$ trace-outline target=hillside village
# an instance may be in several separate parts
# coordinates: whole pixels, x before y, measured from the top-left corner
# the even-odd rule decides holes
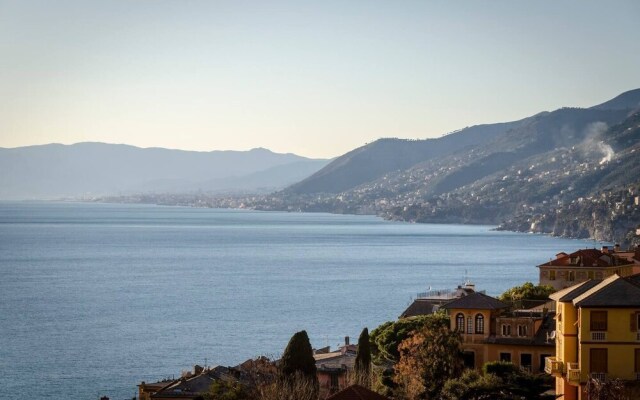
[[[313,376],[317,386],[313,399],[413,399],[403,387],[401,365],[411,354],[404,345],[434,322],[428,318],[441,318],[450,334],[457,338],[460,370],[448,379],[438,398],[455,399],[480,399],[459,388],[471,383],[455,383],[457,379],[490,379],[493,384],[474,389],[476,394],[501,392],[501,398],[585,400],[592,398],[633,399],[640,393],[637,380],[640,375],[640,247],[625,249],[617,246],[557,253],[555,259],[538,265],[539,279],[537,287],[530,283],[509,290],[498,298],[489,296],[468,281],[452,289],[430,290],[420,294],[399,316],[398,320],[385,323],[368,334],[365,329],[357,345],[351,344],[348,336],[338,349],[324,348],[308,350],[313,357]],[[281,374],[291,341],[281,360],[272,361],[264,357],[249,360],[234,367],[213,366],[205,367],[198,366],[176,378],[138,384],[138,398],[142,400],[163,399],[244,399],[246,394],[241,388],[255,388],[273,385]],[[363,343],[370,347],[374,374],[363,381],[357,376]],[[610,397],[588,397],[606,387]],[[508,385],[510,379],[519,379],[520,390]]]
[[[517,121],[468,127],[436,139],[417,140],[381,139],[340,156],[311,176],[282,190],[268,194],[214,194],[204,191],[185,193],[148,193],[101,197],[93,200],[223,208],[244,208],[269,211],[322,212],[377,215],[390,220],[426,223],[458,223],[499,225],[500,229],[606,241],[634,245],[640,242],[637,231],[640,227],[640,157],[640,88],[622,94],[608,102],[589,108],[566,107],[550,112],[545,112]]]

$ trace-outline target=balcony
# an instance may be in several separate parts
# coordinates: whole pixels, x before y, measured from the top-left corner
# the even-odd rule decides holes
[[[556,359],[556,357],[547,357],[545,360],[545,372],[548,374],[556,376],[561,376],[563,372],[563,362]]]
[[[605,331],[592,331],[591,334],[591,340],[594,341],[606,341],[607,339],[607,332]]]
[[[580,384],[580,369],[578,364],[576,363],[567,363],[567,373],[566,377],[568,382],[572,385],[577,386]]]
[[[607,380],[607,373],[592,372],[591,374],[590,372],[590,378],[596,380],[603,382]]]

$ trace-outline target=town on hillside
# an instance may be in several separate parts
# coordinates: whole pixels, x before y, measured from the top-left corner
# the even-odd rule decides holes
[[[328,347],[312,349],[305,331],[295,333],[280,359],[274,361],[262,356],[234,366],[195,366],[192,371],[183,372],[179,378],[139,383],[137,396],[139,400],[172,399],[191,400],[208,399],[321,400],[362,399],[553,399],[576,400],[599,399],[640,399],[640,246],[628,250],[616,245],[557,254],[554,259],[538,265],[539,281],[510,289],[497,298],[488,295],[469,281],[452,289],[431,290],[419,294],[395,321],[386,322],[370,332],[365,327],[356,345],[346,336],[343,344],[335,349]]]

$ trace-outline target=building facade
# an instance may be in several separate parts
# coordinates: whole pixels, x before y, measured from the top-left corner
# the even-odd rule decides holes
[[[640,249],[623,250],[617,245],[611,248],[605,245],[601,250],[593,249],[582,249],[570,254],[562,252],[557,254],[556,258],[538,266],[539,270],[539,284],[551,286],[557,291],[591,279],[605,279],[615,274],[624,277],[640,273]]]
[[[556,395],[563,400],[587,399],[585,388],[590,378],[601,381],[615,378],[627,381],[636,381],[640,379],[640,274],[624,278],[616,275],[603,280],[589,280],[555,293],[550,296],[557,303],[555,336],[556,355],[547,359],[545,371],[556,378]]]

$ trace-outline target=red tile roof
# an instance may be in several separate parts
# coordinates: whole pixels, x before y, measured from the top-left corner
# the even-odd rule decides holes
[[[562,266],[585,267],[598,267],[603,268],[615,266],[631,264],[632,262],[624,258],[616,257],[614,252],[608,254],[596,249],[582,249],[570,254],[563,253],[559,253],[555,259],[543,264],[539,265],[539,267],[552,266],[557,267]]]
[[[389,400],[387,397],[383,396],[361,386],[357,385],[352,385],[334,394],[325,400]]]

